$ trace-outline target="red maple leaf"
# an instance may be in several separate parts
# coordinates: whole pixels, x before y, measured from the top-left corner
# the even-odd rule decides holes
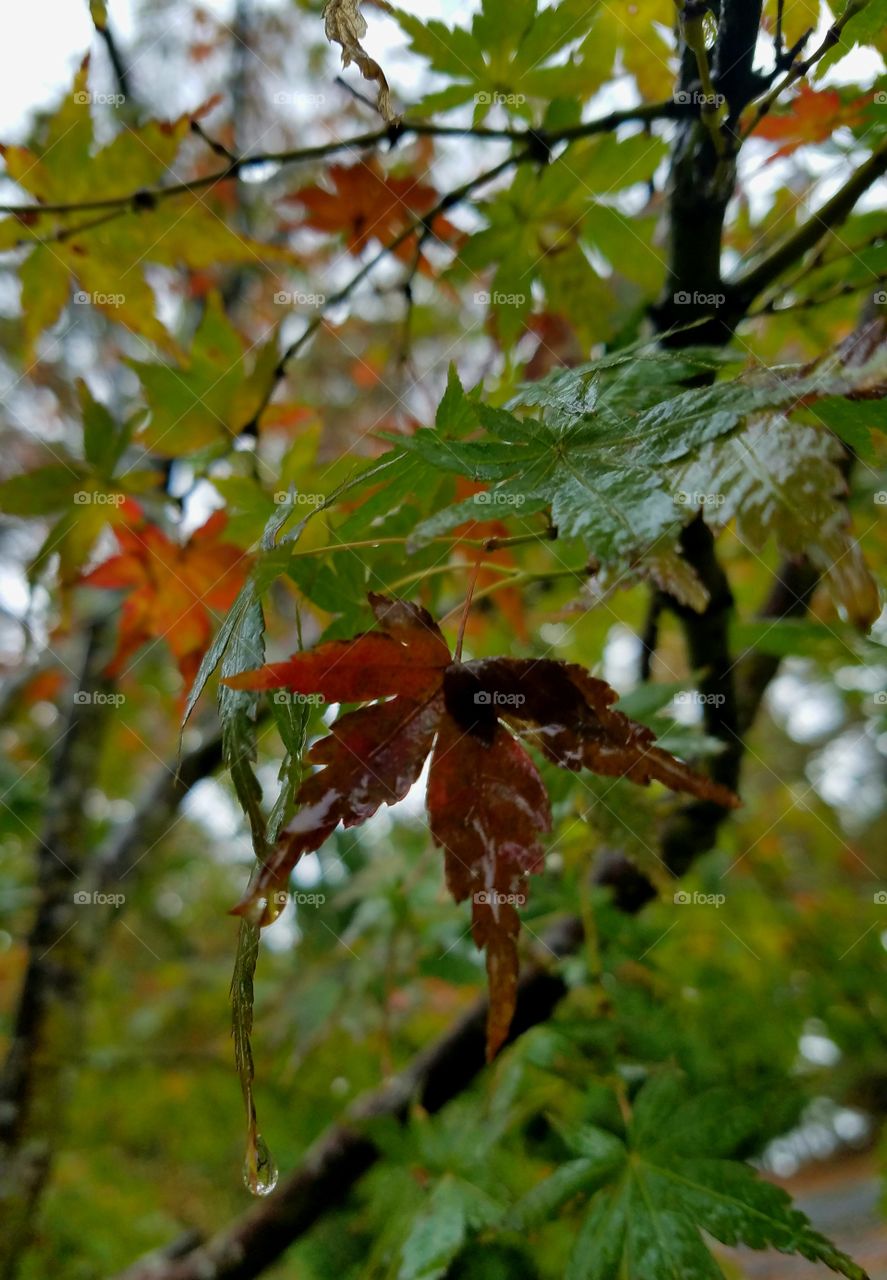
[[[767,114],[755,130],[755,136],[783,144],[768,158],[768,163],[781,156],[787,156],[803,145],[819,143],[827,139],[840,126],[853,126],[861,121],[865,107],[872,101],[872,94],[864,94],[844,104],[837,90],[817,91],[802,83],[787,112],[780,114]]]
[[[331,165],[328,172],[334,191],[312,183],[285,197],[285,201],[301,204],[309,212],[299,225],[322,231],[344,233],[351,254],[358,255],[374,240],[381,244],[388,243],[408,227],[414,216],[426,214],[438,204],[440,197],[435,188],[413,177],[388,176],[377,161],[373,158],[351,166]],[[439,239],[448,239],[458,234],[457,228],[439,213],[432,221],[432,231]],[[411,262],[416,252],[416,236],[411,234],[393,251],[402,261]],[[419,265],[422,271],[431,270],[423,260]]]
[[[538,769],[519,739],[526,739],[554,763],[574,771],[584,768],[645,783],[655,778],[671,788],[730,807],[738,803],[734,795],[656,746],[653,733],[613,708],[616,692],[579,666],[546,659],[493,659],[454,661],[439,628],[424,608],[373,594],[369,597],[378,628],[348,640],[334,640],[280,662],[226,679],[236,689],[266,690],[284,687],[301,694],[321,694],[327,701],[370,703],[339,717],[329,735],[312,745],[307,759],[322,767],[303,782],[296,798],[300,806],[236,912],[264,926],[279,914],[290,872],[304,853],[318,849],[340,822],[346,827],[361,824],[382,805],[403,799],[432,751],[427,798],[432,838],[444,851],[446,882],[456,901],[472,900],[472,937],[485,952],[490,991],[486,1050],[491,1058],[507,1036],[517,998],[519,907],[526,899],[528,875],[541,869],[544,852],[539,837],[552,826],[549,799]]]
[[[245,580],[249,560],[239,548],[221,539],[228,518],[224,511],[217,511],[182,545],[172,541],[159,527],[141,520],[114,529],[121,552],[109,558],[82,579],[85,585],[114,589],[126,589],[128,593],[122,607],[117,649],[107,674],[120,675],[133,654],[149,641],[163,639],[170,646],[186,685],[191,685],[214,629],[214,613],[223,613],[233,602]]]

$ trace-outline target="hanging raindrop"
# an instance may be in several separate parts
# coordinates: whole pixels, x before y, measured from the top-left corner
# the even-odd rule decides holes
[[[246,1188],[255,1196],[265,1196],[271,1193],[276,1187],[279,1175],[277,1166],[262,1136],[256,1132],[254,1140],[248,1146],[243,1168],[243,1177]]]

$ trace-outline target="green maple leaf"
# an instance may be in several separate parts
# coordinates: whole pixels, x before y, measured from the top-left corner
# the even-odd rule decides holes
[[[866,630],[880,613],[879,592],[853,535],[845,500],[847,485],[839,466],[844,454],[839,441],[826,430],[786,419],[783,415],[762,415],[733,437],[705,447],[696,457],[674,470],[676,489],[688,497],[704,499],[707,522],[717,527],[734,519],[739,537],[759,549],[772,537],[783,554],[795,558],[805,556],[822,574],[832,594],[856,626]]]
[[[479,403],[472,406],[483,436],[467,439],[425,429],[400,444],[404,454],[418,455],[425,463],[489,483],[489,490],[433,514],[413,530],[411,548],[491,509],[525,526],[527,517],[546,509],[561,537],[581,537],[592,555],[608,570],[621,572],[647,558],[654,580],[694,604],[692,583],[681,583],[673,547],[680,528],[703,507],[712,523],[738,519],[741,535],[758,547],[771,535],[786,554],[798,555],[808,549],[852,619],[864,627],[877,611],[877,594],[850,531],[842,498],[845,486],[836,464],[841,449],[834,437],[822,428],[792,423],[772,411],[847,389],[856,371],[760,374],[682,390],[674,389],[691,375],[711,368],[719,358],[709,353],[630,352],[609,356],[581,369],[560,373],[524,390],[518,401],[541,409],[545,417],[531,420]]]
[[[29,580],[36,581],[53,555],[59,556],[59,579],[65,586],[75,582],[96,541],[105,528],[125,519],[127,498],[148,491],[159,483],[156,472],[129,468],[118,477],[114,476],[132,434],[132,419],[119,424],[105,406],[94,399],[85,383],[78,384],[82,421],[83,457],[75,457],[59,443],[51,449],[52,460],[23,475],[0,482],[0,512],[24,518],[52,517],[48,534],[29,567]]]
[[[699,1233],[704,1232],[726,1245],[742,1244],[754,1249],[772,1248],[821,1263],[852,1280],[865,1280],[865,1272],[812,1227],[783,1190],[759,1178],[751,1167],[735,1157],[755,1131],[755,1112],[721,1089],[689,1097],[686,1083],[678,1072],[667,1071],[652,1077],[638,1093],[626,1131],[618,1135],[590,1126],[565,1137],[577,1156],[536,1187],[512,1209],[505,1225],[521,1231],[549,1218],[566,1202],[583,1193],[589,1202],[566,1274],[566,1280],[616,1280],[629,1274],[634,1280],[723,1280],[723,1273]]]
[[[0,219],[0,252],[31,247],[19,270],[22,287],[23,335],[29,352],[40,334],[58,321],[76,284],[75,301],[91,306],[172,354],[178,354],[178,346],[156,315],[156,298],[143,273],[147,264],[200,270],[224,263],[294,263],[288,250],[255,242],[231,229],[213,210],[204,193],[184,191],[174,197],[132,206]],[[190,115],[171,121],[150,121],[138,128],[126,128],[109,143],[97,149],[93,131],[88,84],[89,64],[85,59],[57,111],[50,117],[38,142],[30,147],[8,146],[1,148],[7,175],[40,204],[61,205],[124,196],[174,180],[170,170],[191,125]]]
[[[475,101],[474,123],[480,122],[497,103],[513,113],[529,118],[528,98],[549,99],[570,94],[586,95],[593,91],[588,75],[583,73],[581,62],[574,59],[556,66],[551,65],[565,49],[586,37],[593,20],[595,6],[583,0],[572,0],[537,11],[537,0],[483,0],[481,10],[474,16],[470,29],[449,26],[435,19],[424,23],[405,10],[394,10],[394,16],[410,38],[412,50],[427,60],[431,68],[451,81],[446,88],[425,97],[415,110],[427,115]]]
[[[540,171],[524,166],[506,189],[478,208],[488,225],[470,237],[461,250],[453,275],[494,268],[489,293],[500,339],[507,344],[518,339],[532,305],[533,286],[538,280],[545,292],[548,310],[565,315],[589,343],[610,336],[619,319],[617,301],[611,283],[597,274],[584,252],[589,248],[606,257],[626,275],[655,289],[662,272],[660,253],[641,243],[639,228],[629,229],[628,222],[618,211],[596,199],[596,193],[606,195],[651,178],[666,152],[662,141],[641,133],[621,140],[608,135],[575,145]]]
[[[273,369],[278,359],[276,341],[270,341],[255,354],[253,372],[247,373],[248,358],[243,341],[228,319],[218,295],[211,293],[184,368],[164,364],[128,361],[140,378],[151,413],[150,420],[140,434],[141,443],[164,456],[178,456],[214,444],[229,443],[255,415],[271,382]]]

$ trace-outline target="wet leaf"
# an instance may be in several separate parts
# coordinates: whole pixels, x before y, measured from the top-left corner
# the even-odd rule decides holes
[[[520,923],[517,909],[526,899],[527,877],[541,868],[544,851],[539,837],[552,825],[548,797],[539,771],[519,739],[523,738],[560,767],[664,785],[730,807],[736,797],[656,746],[653,732],[614,709],[615,691],[580,667],[547,659],[454,661],[436,624],[424,609],[401,600],[370,595],[377,628],[348,640],[328,642],[280,663],[226,678],[225,683],[237,690],[287,688],[297,697],[372,704],[344,713],[308,753],[308,761],[321,767],[301,784],[296,800],[301,805],[235,911],[254,923],[268,925],[280,911],[291,870],[305,853],[319,848],[340,822],[347,827],[362,823],[380,807],[405,797],[432,751],[427,800],[432,838],[444,850],[445,880],[456,902],[472,898],[472,937],[485,952],[490,989],[486,1050],[491,1057],[507,1037],[515,1005],[518,973],[517,939]]]

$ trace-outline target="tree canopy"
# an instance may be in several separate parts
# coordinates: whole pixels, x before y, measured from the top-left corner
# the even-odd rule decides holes
[[[849,0],[843,10],[794,0],[559,0],[360,7],[359,0],[133,4],[124,25],[113,4],[91,0],[88,32],[51,104],[24,103],[18,136],[0,140],[2,761],[0,820],[7,904],[0,945],[5,1057],[0,1092],[0,1279],[435,1280],[693,1280],[761,1275],[754,1250],[797,1255],[800,1275],[876,1276],[847,1227],[804,1214],[781,1183],[811,1157],[875,1148],[887,1105],[886,631],[882,603],[887,493],[887,3]]]

